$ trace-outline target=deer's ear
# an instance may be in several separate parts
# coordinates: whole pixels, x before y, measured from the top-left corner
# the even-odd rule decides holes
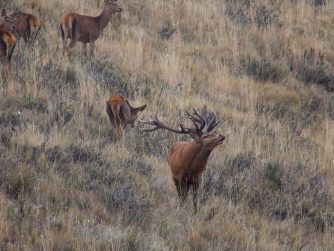
[[[7,14],[5,8],[3,8],[1,13],[3,17],[7,16]]]
[[[136,108],[132,108],[131,106],[131,110],[132,114],[136,114],[141,111],[143,111],[146,107],[148,105],[144,105]]]
[[[138,111],[143,111],[146,107],[148,105],[144,104],[146,105],[141,106],[135,109],[138,109]]]

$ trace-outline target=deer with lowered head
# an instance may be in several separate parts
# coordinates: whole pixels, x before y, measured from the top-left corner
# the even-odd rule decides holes
[[[3,24],[5,28],[10,30],[15,25],[15,29],[14,34],[18,36],[18,38],[23,38],[26,43],[28,44],[30,50],[32,45],[36,39],[41,28],[41,24],[40,19],[31,14],[25,13],[20,11],[12,13],[13,14],[8,15],[5,9],[2,9],[2,16],[4,17],[4,21]]]
[[[113,13],[121,12],[122,8],[119,7],[116,2],[118,0],[105,0],[105,4],[101,14],[95,17],[90,16],[86,16],[75,13],[70,13],[65,15],[62,19],[60,25],[62,41],[63,41],[63,56],[67,50],[68,52],[68,48],[73,48],[78,41],[82,42],[83,48],[83,52],[86,56],[87,52],[87,45],[89,42],[89,52],[90,56],[93,56],[94,50],[95,42],[99,37],[104,28],[106,27],[109,22],[111,18]],[[70,45],[67,45],[67,39],[71,39]]]
[[[189,135],[192,139],[192,141],[188,142],[181,141],[173,144],[170,150],[167,158],[181,203],[182,205],[186,199],[190,187],[192,187],[194,212],[197,213],[197,198],[199,185],[202,174],[206,166],[208,159],[214,148],[223,143],[225,136],[218,133],[214,130],[221,121],[218,121],[215,113],[211,111],[205,120],[195,109],[193,114],[186,112],[187,118],[191,120],[195,128],[187,128],[180,124],[180,129],[174,129],[164,124],[155,116],[147,121],[139,120],[142,123],[154,126],[151,128],[142,129],[143,132],[152,132],[160,129],[164,129],[176,133]]]
[[[143,111],[146,107],[146,105],[141,106],[136,108],[131,106],[130,103],[121,96],[117,95],[113,96],[112,96],[107,100],[106,105],[106,111],[108,115],[112,127],[116,129],[116,135],[118,139],[122,137],[124,129],[129,125],[133,128],[139,112]]]

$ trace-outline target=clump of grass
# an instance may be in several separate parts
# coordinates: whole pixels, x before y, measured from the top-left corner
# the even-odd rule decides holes
[[[331,75],[327,70],[329,66],[325,60],[324,55],[319,52],[318,55],[313,47],[309,50],[305,50],[303,55],[295,60],[291,67],[291,68],[294,73],[296,78],[300,80],[307,84],[314,83],[322,85],[329,91],[334,91],[334,75]]]
[[[64,13],[72,11],[93,16],[100,12],[104,1],[84,1],[74,2],[58,0],[56,9],[54,2],[42,0],[15,0],[7,2],[0,0],[9,12],[19,10],[28,12],[40,17],[43,27],[31,53],[21,40],[15,49],[11,74],[0,82],[7,96],[0,96],[0,249],[47,250],[51,249],[110,250],[228,250],[330,250],[334,247],[333,228],[334,224],[332,180],[333,144],[333,105],[332,94],[322,89],[332,90],[333,54],[330,50],[333,4],[328,1],[267,1],[237,0],[219,1],[130,1],[119,3],[123,9],[121,21],[118,16],[97,41],[94,59],[81,56],[80,44],[73,48],[58,67],[62,49],[58,33],[59,19]],[[112,130],[105,111],[105,99],[112,94],[122,95],[134,105],[145,103],[149,106],[139,117],[145,118],[155,113],[172,128],[184,122],[184,110],[214,110],[223,121],[220,133],[231,132],[222,146],[211,155],[201,185],[199,213],[193,216],[190,202],[181,207],[166,158],[172,144],[178,141],[191,141],[189,136],[157,131],[147,136],[139,134],[140,125],[126,131],[123,140],[112,140]]]
[[[256,7],[256,8],[254,20],[258,27],[261,28],[265,28],[275,23],[279,22],[279,20],[277,14],[267,8],[267,7],[263,5],[260,5]]]
[[[275,83],[279,82],[284,78],[286,77],[286,71],[279,66],[278,66],[274,64],[270,61],[266,59],[257,60],[253,58],[247,57],[240,60],[241,67],[241,70],[247,75],[254,78],[256,80],[260,82],[264,82],[271,81]]]

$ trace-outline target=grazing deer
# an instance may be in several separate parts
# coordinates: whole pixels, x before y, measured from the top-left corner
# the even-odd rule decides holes
[[[89,52],[90,56],[93,56],[94,50],[94,46],[95,42],[99,37],[104,28],[106,27],[110,20],[113,13],[121,12],[123,10],[114,2],[118,0],[105,0],[105,5],[102,12],[99,16],[95,17],[81,15],[74,13],[66,14],[62,19],[60,25],[62,41],[63,41],[63,56],[67,50],[68,52],[68,47],[71,48],[75,46],[78,41],[82,42],[83,46],[83,52],[86,56],[87,52],[87,43],[89,43]],[[71,41],[69,45],[67,45],[67,41],[70,37]]]
[[[136,108],[132,107],[127,100],[126,100],[121,96],[115,95],[117,96],[112,96],[107,100],[106,105],[106,111],[109,117],[111,125],[115,128],[116,126],[117,137],[119,138],[123,135],[123,131],[127,126],[129,123],[133,128],[134,126],[135,120],[136,120],[138,116],[138,112],[143,111],[146,107],[146,105],[141,106]]]
[[[160,129],[165,129],[172,132],[182,134],[189,134],[193,140],[190,142],[178,142],[173,144],[171,148],[167,159],[172,173],[173,179],[177,189],[178,194],[182,205],[185,201],[190,187],[192,187],[193,193],[193,203],[195,214],[197,211],[197,192],[202,172],[204,171],[208,159],[214,148],[223,143],[225,136],[215,132],[214,128],[221,122],[217,120],[215,112],[208,112],[209,116],[205,120],[195,109],[193,116],[186,111],[187,118],[191,120],[195,127],[196,128],[186,128],[180,123],[180,129],[174,129],[167,126],[160,121],[156,116],[147,121],[139,120],[142,123],[154,126],[151,128],[142,129],[143,132],[151,132]],[[206,127],[205,131],[202,130]]]
[[[35,41],[41,28],[41,24],[40,19],[30,14],[19,11],[8,15],[5,9],[2,9],[2,15],[4,18],[3,26],[4,24],[5,29],[11,29],[12,26],[15,26],[15,35],[17,35],[19,39],[20,38],[22,37],[29,47],[29,49],[32,49],[32,45]]]

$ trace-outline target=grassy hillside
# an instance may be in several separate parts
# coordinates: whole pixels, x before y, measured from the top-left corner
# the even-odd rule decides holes
[[[117,1],[123,9],[121,17],[114,17],[96,44],[97,50],[94,59],[82,57],[79,43],[58,68],[62,48],[58,28],[61,16],[72,11],[88,15],[98,15],[103,7],[103,0],[88,1],[48,0],[0,0],[0,7],[5,6],[9,12],[20,10],[35,14],[42,19],[43,29],[32,53],[28,51],[23,41],[19,42],[13,56],[13,73],[0,83],[0,250],[278,250],[334,250],[334,2],[327,0],[225,0],[183,0],[141,0]],[[191,140],[187,137],[162,132],[144,136],[139,133],[140,124],[128,131],[122,141],[116,143],[105,111],[105,100],[112,94],[122,94],[135,105],[148,104],[147,109],[140,115],[143,119],[156,112],[162,121],[174,126],[185,121],[184,111],[195,108],[201,111],[204,107],[215,110],[224,123],[220,130],[224,133],[230,132],[223,145],[217,148],[210,158],[200,186],[200,209],[197,215],[193,216],[190,198],[184,207],[179,207],[177,195],[166,159],[169,147],[178,140]]]

